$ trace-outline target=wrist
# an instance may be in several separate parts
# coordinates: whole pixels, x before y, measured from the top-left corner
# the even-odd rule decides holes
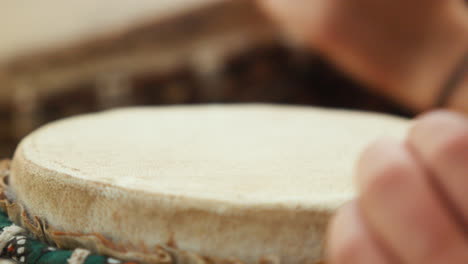
[[[468,114],[468,74],[466,74],[466,69],[463,77],[460,81],[458,85],[456,86],[455,87],[450,97],[448,98],[447,103],[447,107],[450,109],[461,112],[467,114]],[[465,68],[467,67],[465,63]]]
[[[425,111],[438,107],[446,107],[454,109],[463,110],[468,113],[468,83],[466,57],[468,53],[468,25],[465,13],[454,16],[454,12],[447,12],[446,16],[430,26],[425,38],[419,43],[418,47],[401,55],[402,63],[397,70],[387,69],[393,76],[389,75],[376,81],[374,86],[395,100],[417,112]]]
[[[467,103],[462,103],[463,99],[468,103],[468,98],[464,90],[468,88],[466,80],[467,76],[468,36],[468,24],[453,22],[438,32],[435,30],[431,37],[421,49],[417,56],[413,57],[413,62],[407,62],[411,66],[404,76],[398,79],[402,82],[392,87],[398,87],[401,91],[401,101],[406,103],[417,111],[422,111],[437,107],[460,108]],[[465,18],[463,22],[467,22]]]

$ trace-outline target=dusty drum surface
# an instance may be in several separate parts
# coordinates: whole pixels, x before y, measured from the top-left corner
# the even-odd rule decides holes
[[[161,251],[166,251],[180,263],[192,263],[202,260],[238,260],[249,264],[270,260],[286,263],[312,263],[321,260],[324,234],[328,220],[335,209],[353,197],[352,176],[354,163],[362,149],[371,141],[382,136],[402,137],[408,125],[406,120],[386,115],[316,108],[252,104],[248,105],[209,105],[165,107],[130,108],[76,117],[49,124],[32,133],[21,142],[13,159],[9,184],[10,199],[21,206],[28,214],[46,224],[34,232],[65,247],[85,247],[94,251],[124,259],[133,259],[148,263],[157,261]]]

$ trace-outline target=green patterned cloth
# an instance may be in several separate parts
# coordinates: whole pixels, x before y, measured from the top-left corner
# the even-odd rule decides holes
[[[115,259],[97,255],[86,255],[83,258],[82,253],[87,251],[79,250],[71,251],[65,250],[61,250],[43,243],[28,236],[26,231],[23,230],[12,235],[7,235],[8,231],[4,231],[15,227],[4,212],[0,210],[0,245],[4,245],[1,249],[0,258],[12,260],[18,263],[37,264],[119,264],[137,264],[134,262],[124,262]],[[80,254],[83,260],[72,260],[75,259],[79,259]],[[20,230],[17,227],[16,230]]]

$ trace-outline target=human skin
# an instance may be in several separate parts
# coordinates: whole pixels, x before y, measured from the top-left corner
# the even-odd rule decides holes
[[[443,106],[459,113],[442,110],[430,112],[437,104],[446,84],[468,52],[468,10],[463,0],[274,0],[258,0],[261,5],[296,42],[319,51],[342,69],[363,82],[372,89],[404,105],[417,113],[427,112],[415,121],[404,142],[387,139],[383,139],[369,146],[363,153],[356,167],[356,182],[359,192],[358,197],[339,210],[332,221],[329,228],[326,253],[329,264],[429,264],[444,263],[457,264],[468,263],[468,129],[468,77],[465,71]]]
[[[468,202],[466,188],[468,184],[468,119],[463,115],[445,111],[437,111],[424,115],[417,119],[404,142],[385,139],[373,144],[364,151],[356,169],[356,181],[360,193],[357,199],[339,210],[330,226],[327,252],[329,263],[334,264],[372,264],[390,263],[415,264],[424,263],[428,264],[443,263],[460,264],[468,262],[467,240],[468,212]]]
[[[468,9],[464,0],[294,0],[258,0],[260,5],[271,16],[290,38],[303,45],[320,52],[340,68],[364,83],[371,89],[386,96],[416,112],[422,112],[436,107],[443,88],[468,53]],[[468,113],[468,75],[465,69],[464,78],[456,84],[456,89],[444,105]]]

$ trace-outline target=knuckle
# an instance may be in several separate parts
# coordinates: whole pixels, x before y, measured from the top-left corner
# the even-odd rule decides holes
[[[362,189],[362,196],[372,196],[380,192],[394,188],[398,188],[409,181],[409,175],[415,175],[415,170],[411,160],[408,158],[408,154],[401,143],[396,141],[386,139],[382,139],[369,146],[362,154],[357,166],[357,170],[356,179],[359,183]]]
[[[446,135],[443,139],[436,143],[433,149],[427,154],[429,162],[436,163],[442,160],[446,160],[448,158],[465,158],[468,163],[468,129],[463,129]]]
[[[387,152],[388,148],[395,144],[388,139],[384,138],[382,138],[372,143],[364,149],[365,150],[361,153],[359,163],[361,164],[365,164],[374,162],[376,157],[383,155]]]
[[[405,162],[397,159],[389,159],[384,162],[377,167],[372,173],[368,186],[368,191],[371,193],[379,193],[385,190],[390,190],[395,188],[399,188],[408,182],[408,175],[412,175],[408,166]]]
[[[331,263],[357,263],[357,254],[363,250],[367,250],[363,248],[365,242],[363,237],[357,234],[353,234],[355,235],[345,237],[347,239],[342,239],[334,248],[330,253]]]
[[[430,166],[437,166],[441,164],[447,164],[447,162],[463,160],[468,162],[468,123],[465,118],[457,114],[447,111],[440,110],[432,112],[421,116],[416,122],[410,132],[409,140],[419,153],[421,154],[424,161],[428,162]]]

